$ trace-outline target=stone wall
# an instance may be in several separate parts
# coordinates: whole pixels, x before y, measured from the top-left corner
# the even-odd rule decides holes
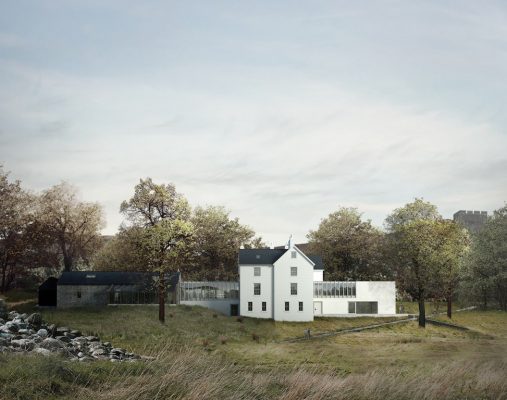
[[[58,285],[57,296],[57,307],[69,307],[92,306],[106,306],[109,302],[109,289],[107,286],[83,285]]]

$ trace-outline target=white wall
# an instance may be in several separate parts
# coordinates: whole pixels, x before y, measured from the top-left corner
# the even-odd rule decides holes
[[[286,253],[275,262],[273,271],[274,279],[274,319],[281,321],[313,321],[313,265],[298,249],[296,258],[291,258],[291,252],[296,249],[290,248]],[[292,282],[298,283],[298,295],[291,295],[290,287]],[[296,277],[291,276],[291,267],[298,267],[298,273]],[[287,300],[290,304],[290,310],[285,312],[285,303]],[[303,311],[299,311],[298,304],[301,300],[303,303]]]
[[[241,265],[239,269],[240,279],[240,315],[248,317],[261,318],[273,318],[273,265]],[[254,295],[254,283],[261,283],[261,295]],[[260,267],[261,272],[261,276],[254,276],[254,267]],[[253,310],[248,312],[248,302],[253,302]],[[266,311],[262,311],[262,302],[266,302]]]
[[[239,299],[212,299],[214,300],[190,301],[181,301],[180,304],[192,306],[201,306],[207,308],[212,309],[225,315],[230,317],[230,304],[239,304]]]
[[[348,303],[351,301],[374,301],[378,302],[378,315],[389,315],[396,314],[395,283],[394,281],[356,281],[356,297],[328,298],[315,298],[312,300],[322,302],[322,315],[343,315],[348,313]],[[355,314],[349,314],[350,315],[357,315]]]
[[[378,314],[396,314],[396,296],[395,281],[358,281],[356,284],[356,293],[357,301],[378,301]]]
[[[313,281],[318,282],[323,281],[323,270],[314,270],[313,273]]]

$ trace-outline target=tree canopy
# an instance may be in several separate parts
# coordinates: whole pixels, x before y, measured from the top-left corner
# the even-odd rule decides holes
[[[384,235],[380,230],[371,225],[371,220],[363,221],[361,212],[354,208],[340,208],[339,210],[330,214],[321,221],[317,230],[309,232],[307,236],[309,240],[309,252],[322,256],[326,268],[325,270],[326,280],[358,280],[385,279],[389,274],[382,256]]]

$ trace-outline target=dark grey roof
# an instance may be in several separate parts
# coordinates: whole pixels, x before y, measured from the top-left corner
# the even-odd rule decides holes
[[[273,264],[288,250],[286,249],[274,248],[276,249],[239,249],[239,265],[268,265]],[[321,257],[316,255],[306,255],[315,264],[314,269],[320,270],[324,269],[323,263]]]
[[[288,249],[239,249],[239,264],[248,265],[263,265],[274,264]]]
[[[308,255],[307,253],[308,258],[310,258],[314,263],[315,264],[314,267],[315,270],[324,270],[323,260],[322,260],[321,256],[317,255]]]
[[[159,275],[155,273],[143,272],[127,272],[119,271],[109,272],[87,271],[73,271],[69,272],[63,272],[58,281],[58,285],[96,285],[100,286],[119,285],[125,285],[148,286],[152,284],[153,278]],[[167,280],[166,284],[173,289],[179,280],[179,272],[166,274]]]

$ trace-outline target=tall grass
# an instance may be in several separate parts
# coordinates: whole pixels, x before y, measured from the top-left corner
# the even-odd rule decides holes
[[[230,363],[225,360],[206,356],[187,348],[177,353],[169,352],[159,359],[160,370],[146,372],[139,375],[129,373],[120,381],[114,377],[113,381],[106,382],[95,390],[85,389],[78,394],[80,399],[120,399],[131,400],[174,399],[262,399],[275,398],[287,400],[312,399],[367,399],[371,400],[400,399],[462,399],[466,398],[481,399],[498,399],[507,398],[507,382],[505,378],[506,362],[480,362],[454,363],[438,366],[429,370],[422,368],[409,371],[401,369],[376,369],[363,374],[350,374],[345,376],[337,374],[319,372],[310,367],[298,366],[289,371],[278,369],[274,369],[268,372],[258,371],[254,368],[246,369]]]

